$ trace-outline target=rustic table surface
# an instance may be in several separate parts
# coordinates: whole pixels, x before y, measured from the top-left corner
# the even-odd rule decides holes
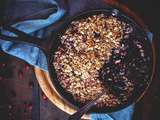
[[[69,116],[65,113],[52,104],[43,93],[39,87],[35,76],[33,67],[22,61],[16,58],[12,57],[0,52],[0,119],[7,120],[63,120]],[[137,103],[136,106],[133,118],[133,120],[159,120],[160,116],[159,112],[160,110],[160,80],[156,77],[148,91],[140,102]],[[132,1],[124,0],[120,0],[125,4],[129,5],[135,12],[138,11],[140,17],[141,15],[149,27],[156,35],[160,35],[160,18],[157,17],[157,14],[160,10],[158,2],[149,0],[136,0]],[[160,40],[156,43],[160,45]],[[160,67],[160,64],[156,66]]]

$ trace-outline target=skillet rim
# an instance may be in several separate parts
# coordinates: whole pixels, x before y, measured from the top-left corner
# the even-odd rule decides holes
[[[102,113],[106,112],[108,113],[117,111],[127,107],[132,104],[134,104],[138,102],[144,95],[148,89],[153,79],[155,72],[156,57],[155,56],[154,42],[153,39],[149,42],[151,42],[151,47],[150,45],[152,52],[152,56],[151,54],[152,61],[152,65],[151,69],[152,69],[148,82],[148,84],[146,84],[144,90],[143,88],[143,92],[139,92],[142,93],[135,97],[136,96],[131,96],[134,98],[132,99],[127,101],[127,103],[119,105],[120,106],[114,107],[103,107],[99,109],[100,108],[94,107],[87,113],[95,112],[98,113]],[[86,17],[92,15],[97,14],[104,13],[104,14],[108,12],[113,12],[113,10],[118,10],[118,11],[122,17],[124,17],[128,19],[138,27],[146,36],[148,41],[149,39],[147,35],[147,32],[149,32],[149,30],[142,26],[138,24],[137,23],[135,19],[133,22],[133,19],[125,14],[121,11],[117,9],[111,7],[108,9],[96,9],[84,11],[77,15],[71,18],[67,18],[69,19],[63,24],[67,26],[65,27],[60,28],[57,33],[60,33],[60,34],[56,34],[58,35],[54,38],[58,40],[59,40],[59,36],[62,33],[61,32],[66,30],[72,21],[78,20]],[[81,104],[77,102],[73,102],[76,100],[67,100],[69,99],[73,99],[73,97],[72,96],[67,93],[69,92],[64,92],[64,88],[62,88],[58,81],[55,77],[56,75],[55,70],[53,65],[53,61],[52,60],[50,64],[49,67],[49,71],[51,78],[53,84],[58,92],[64,100],[66,102],[72,107],[76,109],[83,106],[85,104]],[[54,51],[52,48],[52,52],[55,52],[55,48]],[[53,60],[54,58],[51,59]],[[66,96],[68,97],[65,97]]]

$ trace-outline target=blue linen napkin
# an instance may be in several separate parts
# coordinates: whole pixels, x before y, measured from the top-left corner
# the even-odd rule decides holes
[[[134,110],[134,106],[132,105],[128,107],[116,112],[105,114],[97,114],[95,113],[91,114],[91,119],[94,120],[132,120],[132,118]]]
[[[27,44],[22,43],[18,43],[6,41],[0,40],[0,50],[1,50],[9,54],[17,57],[21,59],[26,61],[27,62],[32,65],[40,68],[46,71],[48,71],[48,69],[46,57],[42,51],[36,47],[31,46]],[[61,18],[62,18],[65,13],[65,10],[61,9],[58,6],[58,10],[57,12],[50,15],[47,19],[29,20],[24,21],[17,23],[13,25],[12,26],[24,32],[32,35],[36,35],[38,37],[42,37],[43,33],[45,32],[43,28],[44,28],[47,26],[48,26],[57,21]],[[4,35],[5,34],[9,36],[14,36],[14,34],[7,31],[5,31],[2,29],[1,28],[1,33],[2,31]],[[52,2],[52,3],[57,5],[56,1]]]
[[[21,43],[12,42],[1,40],[0,41],[0,50],[1,50],[9,54],[17,57],[27,62],[32,65],[40,68],[46,71],[48,71],[48,65],[47,67],[46,57],[42,51],[36,47],[31,46],[27,44]],[[57,5],[58,9],[59,10],[55,13],[51,14],[48,18],[44,19],[32,20],[28,20],[17,23],[13,25],[12,26],[24,32],[38,37],[42,37],[43,33],[45,32],[44,28],[52,24],[62,18],[65,14],[65,10],[60,8],[57,3],[57,2],[53,0],[53,4]],[[133,111],[134,111],[133,106],[130,106],[120,111],[109,114],[97,114],[95,113],[91,114],[91,119],[94,120],[131,120],[132,118]],[[77,6],[79,6],[75,8],[79,10],[82,8],[86,6],[82,5],[80,8],[80,0],[76,5],[76,2],[74,2],[71,0],[69,1],[74,3],[73,4],[73,5],[69,7]],[[15,35],[11,33],[3,30],[1,32],[10,36],[14,36]],[[75,11],[73,10],[72,9],[71,14],[74,14]],[[90,0],[85,0],[86,5],[87,3]],[[95,0],[97,4],[99,3]],[[88,7],[92,7],[92,5],[91,6]]]

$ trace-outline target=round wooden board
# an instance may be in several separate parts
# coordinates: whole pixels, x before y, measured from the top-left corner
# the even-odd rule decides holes
[[[51,80],[49,76],[49,73],[42,70],[36,67],[34,68],[36,77],[41,89],[51,102],[55,105],[60,109],[65,112],[71,115],[72,114],[76,112],[77,111],[63,100],[63,99],[56,90],[53,85]],[[90,119],[90,116],[89,115],[85,115],[81,118],[88,120]]]

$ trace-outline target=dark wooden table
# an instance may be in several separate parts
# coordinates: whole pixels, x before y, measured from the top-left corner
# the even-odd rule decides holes
[[[50,102],[47,98],[42,92],[38,85],[34,72],[33,67],[32,67],[26,63],[14,57],[12,57],[1,52],[0,53],[0,120],[64,120],[64,118],[68,117],[68,115],[60,110]]]
[[[0,119],[7,120],[60,120],[64,120],[68,115],[60,110],[50,102],[42,92],[38,86],[34,73],[33,68],[26,63],[18,59],[9,56],[1,52],[0,53]],[[160,107],[160,80],[156,77],[153,81],[151,86],[141,101],[136,104],[135,112],[134,113],[133,120],[160,120],[160,113],[159,115]],[[133,10],[139,14],[144,19],[146,23],[156,36],[160,35],[160,19],[159,15],[160,9],[158,2],[158,0],[120,0],[125,4],[126,4]],[[156,43],[160,45],[159,37],[158,37]],[[157,64],[157,68],[160,68],[160,64]],[[159,52],[157,56],[160,57],[160,53]],[[157,48],[160,49],[159,45]]]

